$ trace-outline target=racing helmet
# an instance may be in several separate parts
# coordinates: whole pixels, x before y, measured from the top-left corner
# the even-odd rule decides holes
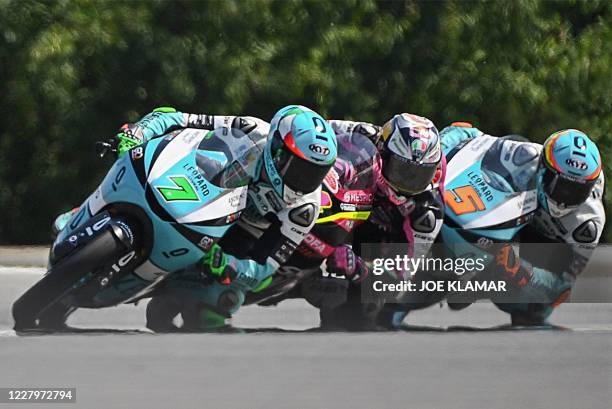
[[[267,142],[264,148],[264,166],[269,180],[277,194],[287,203],[292,203],[301,195],[315,191],[321,184],[325,176],[333,165],[337,155],[337,145],[336,136],[331,126],[317,113],[303,106],[291,105],[280,109],[272,118]]]
[[[601,172],[602,164],[600,153],[594,142],[583,132],[573,129],[568,129],[555,132],[547,138],[543,145],[537,180],[538,199],[541,206],[554,217],[562,217],[579,206],[587,200]]]
[[[389,185],[400,194],[413,194],[422,192],[431,184],[438,169],[442,156],[438,131],[434,124],[429,119],[412,114],[402,113],[395,116],[383,126],[381,139],[378,144],[383,161],[382,175]]]

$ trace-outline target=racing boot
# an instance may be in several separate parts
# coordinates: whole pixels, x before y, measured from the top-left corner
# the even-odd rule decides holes
[[[227,321],[230,317],[214,311],[203,304],[197,303],[199,304],[185,305],[181,314],[183,319],[183,331],[188,332],[203,332],[223,330],[229,328]]]
[[[410,310],[400,309],[397,305],[391,304],[385,304],[381,310],[378,314],[376,318],[376,325],[382,329],[393,330],[401,328],[403,322]]]

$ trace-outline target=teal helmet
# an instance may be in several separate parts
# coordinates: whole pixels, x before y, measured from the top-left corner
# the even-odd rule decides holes
[[[267,142],[264,151],[264,166],[267,176],[276,192],[284,201],[289,203],[295,200],[297,196],[315,191],[321,184],[324,178],[336,160],[337,152],[337,145],[336,136],[331,126],[317,113],[303,106],[291,105],[280,109],[272,118]]]
[[[591,193],[594,186],[600,175],[602,167],[602,160],[598,149],[594,142],[584,133],[578,130],[569,129],[556,132],[548,137],[543,146],[537,180],[538,200],[543,209],[555,217],[562,217],[585,202]]]

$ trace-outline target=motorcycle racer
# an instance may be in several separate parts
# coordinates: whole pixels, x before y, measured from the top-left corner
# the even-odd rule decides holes
[[[526,141],[512,140],[499,144],[499,149],[490,148],[492,165],[516,191],[523,192],[535,186],[537,207],[531,212],[523,217],[526,225],[512,240],[522,243],[562,243],[564,251],[558,253],[544,261],[534,253],[538,251],[536,246],[522,245],[518,247],[507,244],[496,250],[493,270],[514,284],[518,302],[509,303],[497,302],[498,307],[511,315],[512,323],[516,325],[539,325],[544,323],[555,307],[567,299],[577,277],[583,271],[601,235],[605,222],[605,214],[602,201],[604,186],[604,175],[601,170],[602,162],[598,148],[585,133],[574,129],[567,129],[552,133],[542,145]],[[441,131],[442,145],[447,156],[452,156],[464,149],[476,149],[476,143],[492,137],[466,123],[455,123]],[[449,216],[458,214],[457,202],[450,195],[447,201]]]
[[[365,135],[375,143],[382,157],[381,175],[379,179],[371,216],[363,225],[356,229],[352,247],[339,247],[327,261],[338,274],[356,263],[362,243],[382,242],[407,244],[406,253],[412,257],[419,257],[428,253],[441,228],[444,212],[443,198],[445,165],[445,159],[442,153],[437,129],[429,119],[412,114],[402,113],[395,116],[381,127],[369,123],[338,120],[330,120],[337,135],[357,133]],[[335,308],[323,308],[320,312],[322,326],[358,329],[375,325],[390,326],[390,321],[395,314],[395,309],[391,303],[381,311],[382,306],[369,303],[362,304],[358,287],[349,287],[348,301]]]
[[[247,167],[236,170],[234,177],[251,180],[247,194],[247,207],[240,214],[235,216],[238,220],[218,243],[208,243],[208,251],[200,264],[170,275],[150,304],[147,314],[148,326],[155,330],[173,329],[168,317],[183,311],[185,324],[201,328],[219,324],[242,304],[245,292],[255,288],[269,277],[286,261],[314,224],[319,207],[321,181],[336,160],[336,139],[333,130],[318,114],[303,106],[292,105],[277,111],[270,124],[254,117],[222,116],[181,113],[172,108],[158,108],[134,124],[125,124],[118,135],[99,145],[100,153],[115,151],[121,155],[140,144],[178,129],[191,128],[222,131],[227,138],[248,137],[264,149],[258,157],[247,158]],[[209,158],[197,164],[201,167],[215,166],[215,161]],[[55,223],[61,227],[61,215]]]
[[[377,149],[367,136],[359,132],[338,134],[338,156],[336,162],[324,179],[322,186],[321,209],[315,225],[302,242],[285,265],[281,266],[268,285],[248,294],[246,303],[255,303],[266,306],[275,305],[287,298],[304,298],[312,305],[318,308],[329,308],[334,307],[346,301],[346,291],[349,286],[357,286],[368,275],[368,267],[351,251],[350,244],[354,230],[368,219],[371,212],[375,193],[381,176],[381,159]]]

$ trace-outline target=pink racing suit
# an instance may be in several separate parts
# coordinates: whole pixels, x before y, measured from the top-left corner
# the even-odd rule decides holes
[[[373,200],[373,207],[369,218],[353,231],[352,249],[357,255],[353,264],[358,265],[365,265],[359,256],[362,243],[406,243],[406,254],[412,257],[424,256],[428,254],[441,229],[444,216],[444,180],[446,169],[446,161],[443,155],[441,162],[432,182],[425,191],[408,197],[400,195],[391,188],[380,173],[376,180],[377,184]],[[339,303],[340,297],[330,304],[320,303],[322,326],[338,327],[356,329],[367,327],[375,322],[382,305],[362,304],[360,294],[360,286],[348,286],[344,302]],[[378,140],[382,127],[363,122],[331,120],[331,124],[337,136],[359,134],[365,136],[374,142]],[[336,259],[351,259],[343,255],[336,257],[337,252],[347,252],[347,248],[339,248],[327,260],[328,265]],[[318,286],[313,284],[314,290],[332,292],[327,288],[323,288],[319,280]]]
[[[411,196],[403,196],[394,191],[386,182],[382,176],[378,180],[377,191],[374,198],[374,207],[371,215],[364,225],[356,231],[355,236],[354,247],[361,243],[372,242],[407,243],[407,254],[412,257],[419,257],[427,254],[441,229],[444,216],[444,181],[446,170],[446,161],[443,155],[441,162],[432,182],[425,191]],[[381,127],[362,122],[342,121],[333,120],[329,121],[337,135],[345,133],[359,132],[364,133],[372,140],[377,140]]]

